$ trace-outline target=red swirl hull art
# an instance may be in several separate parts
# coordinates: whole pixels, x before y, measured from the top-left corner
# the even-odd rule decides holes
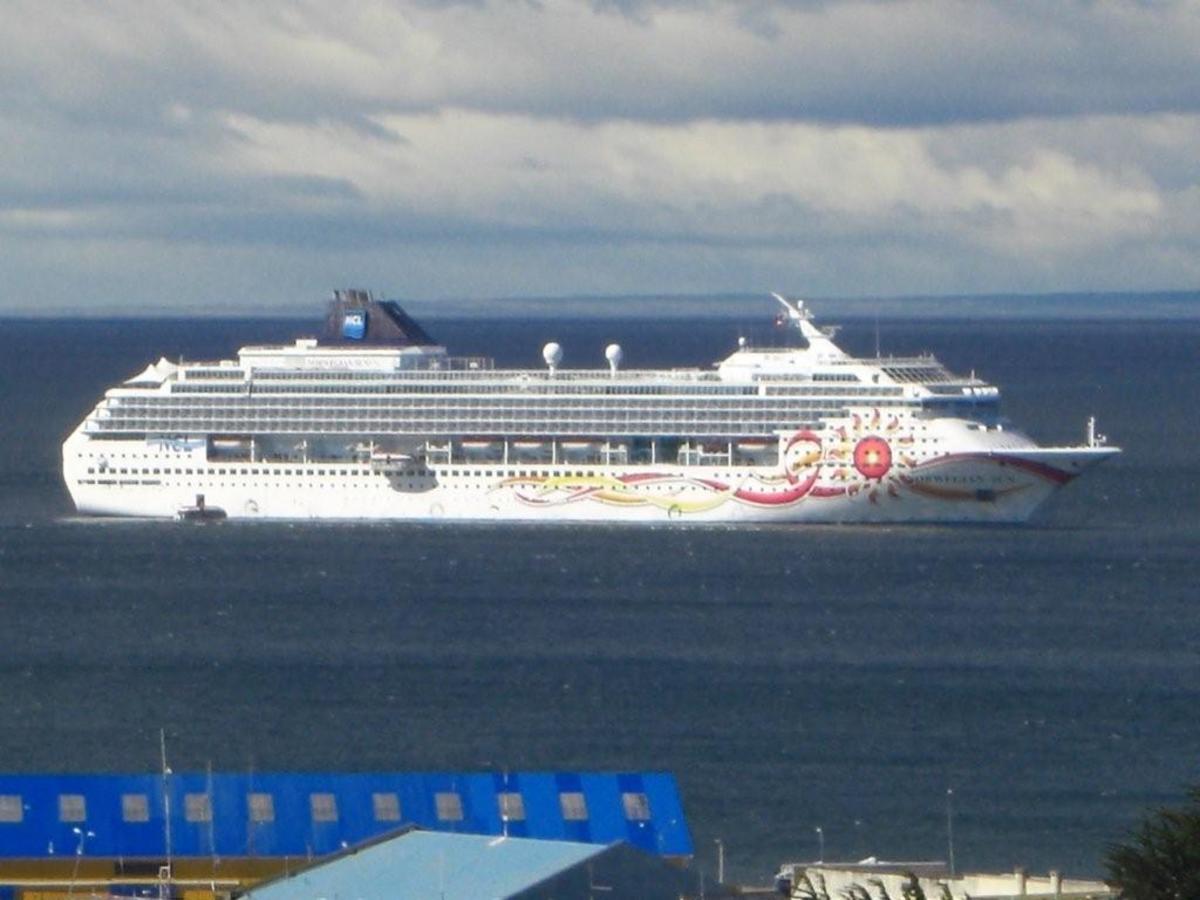
[[[796,445],[801,442],[808,442],[820,446],[822,442],[819,436],[815,433],[809,430],[801,430],[792,436],[787,443],[784,448],[785,453]]]
[[[1077,474],[1059,469],[1044,463],[1006,454],[974,453],[957,453],[942,456],[916,465],[914,471],[955,462],[986,462],[1001,466],[1011,466],[1038,476],[1056,485],[1063,485],[1074,479]]]
[[[731,499],[759,507],[784,507],[801,501],[814,489],[819,473],[815,470],[801,481],[782,477],[760,482],[762,487],[733,486],[719,480],[646,472],[593,480],[554,476],[542,476],[506,480],[502,486],[516,490],[516,497],[524,504],[532,506],[554,506],[592,500],[615,505],[653,505],[678,513],[706,511]],[[637,488],[661,488],[661,493],[638,492]],[[772,481],[782,486],[776,488]]]
[[[755,490],[740,488],[734,492],[734,496],[739,500],[761,506],[776,506],[787,505],[798,502],[812,491],[818,476],[816,471],[807,478],[783,490],[769,491]]]
[[[585,501],[629,509],[656,508],[671,516],[704,517],[729,503],[759,510],[786,511],[807,503],[832,509],[833,518],[864,516],[860,502],[879,509],[879,518],[929,520],[937,517],[921,504],[924,500],[962,509],[992,509],[1007,498],[1037,494],[1039,480],[1056,487],[1072,479],[1075,474],[1039,460],[1001,453],[976,452],[954,453],[920,461],[913,457],[916,438],[897,417],[873,413],[852,416],[834,428],[820,432],[800,430],[780,440],[777,468],[771,471],[747,469],[744,474],[646,470],[625,473],[532,475],[503,482],[521,504],[532,507],[571,506]],[[907,497],[912,512],[898,511]],[[815,511],[801,515],[819,519],[824,513]],[[983,518],[983,514],[963,513],[964,518]],[[847,503],[855,505],[859,513],[848,513]]]

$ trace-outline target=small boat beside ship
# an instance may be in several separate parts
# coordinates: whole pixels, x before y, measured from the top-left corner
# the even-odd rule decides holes
[[[194,504],[187,506],[181,506],[176,510],[175,517],[178,521],[205,523],[221,521],[227,518],[227,514],[223,508],[207,505],[204,494],[197,494]]]

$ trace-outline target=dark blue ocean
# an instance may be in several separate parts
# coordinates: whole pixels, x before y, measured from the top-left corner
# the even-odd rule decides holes
[[[294,321],[0,321],[0,771],[155,771],[160,727],[166,728],[175,769],[536,769],[667,769],[677,774],[701,862],[712,866],[714,838],[724,839],[733,878],[764,882],[780,862],[816,856],[816,826],[824,830],[827,858],[946,858],[946,790],[953,787],[955,848],[959,868],[1101,873],[1105,845],[1123,836],[1145,808],[1177,801],[1200,772],[1200,321],[881,321],[883,351],[933,350],[950,366],[1000,383],[1010,417],[1043,442],[1081,441],[1089,413],[1125,454],[1066,488],[1036,524],[1022,528],[856,527],[682,528],[226,524],[219,527],[76,519],[59,477],[59,443],[106,389],[161,356],[228,357],[240,344],[299,336],[314,330]],[[601,366],[604,345],[619,340],[628,366],[705,365],[730,351],[739,333],[772,340],[730,318],[694,320],[429,320],[428,329],[457,353],[494,355],[501,364],[539,365],[542,343],[558,339],[570,366]],[[842,342],[857,353],[874,353],[875,322],[847,321]]]

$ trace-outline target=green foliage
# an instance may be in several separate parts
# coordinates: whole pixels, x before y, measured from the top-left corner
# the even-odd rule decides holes
[[[902,887],[902,897],[906,900],[927,900],[926,896],[922,888],[916,875],[910,872],[906,874],[907,880]]]
[[[816,885],[810,878],[806,871],[799,876],[799,880],[793,887],[793,897],[805,900],[832,900],[827,890],[824,876],[816,872]]]
[[[818,900],[818,895],[807,873],[801,874],[798,882],[794,885],[792,897],[802,900]]]
[[[1187,805],[1180,809],[1160,809],[1145,818],[1128,841],[1109,848],[1106,859],[1109,881],[1118,891],[1122,900],[1198,900],[1200,896],[1200,786],[1189,788]]]

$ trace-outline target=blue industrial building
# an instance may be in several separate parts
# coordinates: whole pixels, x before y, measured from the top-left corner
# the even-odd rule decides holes
[[[0,859],[93,858],[163,860],[170,858],[310,858],[326,855],[407,826],[438,832],[522,837],[605,845],[623,842],[657,856],[687,858],[694,852],[674,777],[658,772],[605,773],[549,772],[479,773],[432,772],[428,773],[199,773],[156,775],[0,775]]]

